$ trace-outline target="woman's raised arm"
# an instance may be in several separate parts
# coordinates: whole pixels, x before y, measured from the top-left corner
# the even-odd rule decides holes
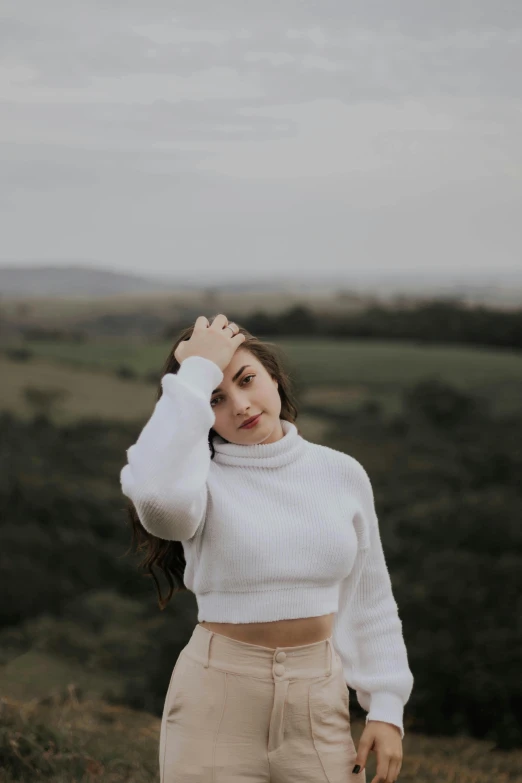
[[[143,527],[153,535],[166,540],[188,540],[195,534],[205,516],[207,500],[206,482],[210,465],[210,450],[207,436],[216,419],[210,403],[211,394],[223,379],[223,372],[215,362],[207,358],[192,355],[183,360],[177,373],[166,374],[161,380],[163,393],[134,445],[127,450],[127,463],[121,471],[120,480],[123,493],[133,502]]]

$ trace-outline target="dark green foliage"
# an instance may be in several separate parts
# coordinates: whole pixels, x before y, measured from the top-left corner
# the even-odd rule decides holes
[[[85,422],[73,427],[56,428],[46,417],[38,417],[28,423],[4,413],[0,418],[0,507],[2,511],[2,546],[0,550],[3,601],[0,601],[0,627],[46,612],[59,612],[63,602],[92,588],[125,586],[126,595],[142,595],[146,592],[144,582],[135,575],[133,557],[123,557],[129,543],[129,531],[124,513],[124,499],[119,494],[119,474],[125,442],[131,435],[120,432],[116,443],[114,428],[102,422]]]
[[[372,480],[383,542],[415,680],[412,696],[406,707],[405,721],[424,733],[452,734],[460,732],[495,741],[500,749],[514,748],[522,743],[522,680],[520,676],[522,641],[522,458],[522,418],[494,419],[478,401],[442,383],[416,385],[404,398],[404,414],[389,427],[377,417],[342,423],[330,437],[327,444],[350,453],[364,464]]]

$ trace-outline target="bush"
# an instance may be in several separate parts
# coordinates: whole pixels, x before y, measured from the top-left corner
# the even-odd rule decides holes
[[[30,349],[22,347],[15,348],[9,348],[5,350],[6,356],[13,361],[27,361],[33,358],[34,354]]]
[[[127,365],[120,365],[116,370],[116,375],[120,378],[127,380],[133,380],[137,378],[137,374],[135,370],[131,367]]]

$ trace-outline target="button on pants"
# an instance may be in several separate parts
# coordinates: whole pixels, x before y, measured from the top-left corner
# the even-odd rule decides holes
[[[356,757],[356,749],[351,735],[348,688],[345,684],[340,657],[334,648],[331,638],[307,645],[271,648],[238,641],[210,631],[198,624],[175,664],[166,696],[161,723],[159,750],[160,783],[366,783],[365,771],[356,774],[352,772]]]

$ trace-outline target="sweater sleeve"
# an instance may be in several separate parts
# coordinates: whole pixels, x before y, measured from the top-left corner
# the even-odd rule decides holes
[[[208,434],[215,421],[215,415],[210,404],[211,394],[223,379],[223,372],[215,362],[201,356],[191,356],[183,360],[176,374],[168,373],[161,380],[162,394],[136,442],[127,451],[127,463],[120,472],[121,491],[133,502],[143,527],[153,535],[166,540],[188,540],[194,536],[205,517],[207,501],[207,479],[210,466],[210,452]]]
[[[367,711],[366,723],[371,720],[388,722],[397,726],[404,738],[403,715],[404,707],[412,692],[414,679],[410,668],[397,605],[393,595],[391,581],[383,550],[370,480],[364,468],[357,462],[358,467],[354,489],[359,499],[359,520],[353,520],[356,527],[362,523],[368,526],[368,547],[358,551],[352,572],[341,583],[339,607],[334,626],[334,641],[342,660],[346,683],[355,690],[360,706]]]

